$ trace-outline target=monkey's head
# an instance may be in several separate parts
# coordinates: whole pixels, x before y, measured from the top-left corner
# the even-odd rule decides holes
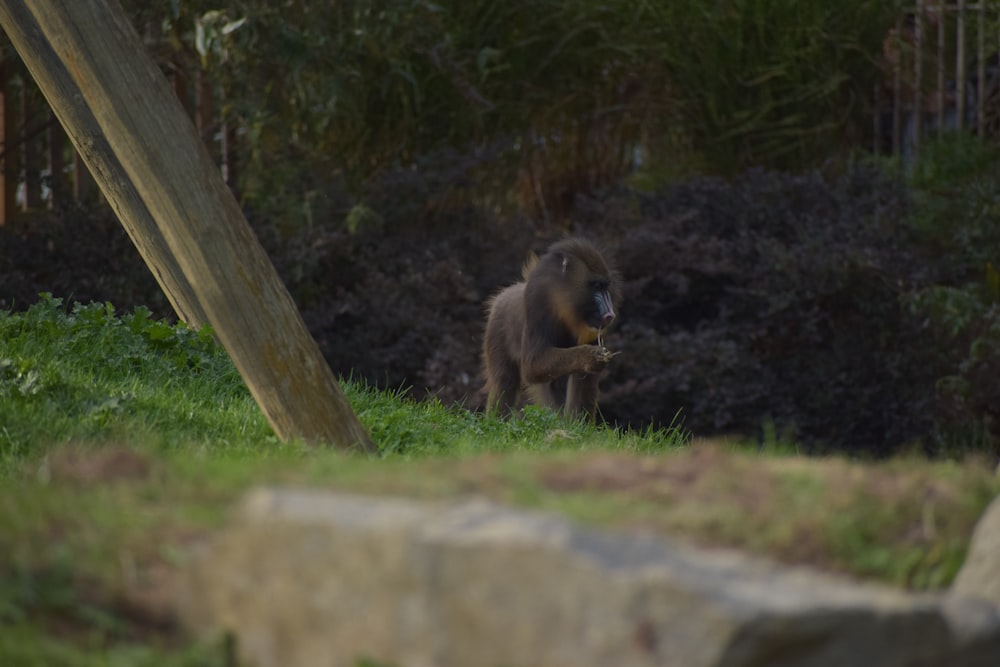
[[[576,335],[580,344],[596,341],[600,331],[609,327],[616,319],[615,304],[619,297],[616,277],[599,251],[588,241],[576,237],[555,243],[539,261],[539,268],[547,276],[550,290],[550,297],[560,318]]]

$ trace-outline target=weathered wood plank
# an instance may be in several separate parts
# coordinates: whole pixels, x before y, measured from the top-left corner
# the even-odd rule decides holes
[[[145,259],[184,318],[197,323],[207,318],[279,437],[370,450],[374,447],[354,414],[287,291],[250,228],[192,124],[115,0],[35,0],[0,2],[0,22]]]
[[[0,7],[0,18],[6,31],[27,62],[43,64],[35,67],[32,74],[63,127],[71,131],[71,139],[90,170],[101,177],[102,182],[116,183],[117,197],[111,201],[120,220],[130,220],[123,225],[144,258],[157,257],[156,266],[150,265],[151,270],[180,319],[195,327],[200,327],[210,322],[186,278],[171,254],[149,211],[104,138],[100,126],[88,107],[82,102],[83,97],[69,72],[44,37],[24,3],[3,3]],[[77,163],[75,196],[80,199],[90,181],[90,174]],[[19,165],[13,153],[10,158],[14,170]],[[79,146],[89,147],[84,157]]]

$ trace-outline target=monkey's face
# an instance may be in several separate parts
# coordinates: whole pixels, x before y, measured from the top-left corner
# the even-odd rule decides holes
[[[593,278],[587,282],[587,294],[589,298],[582,306],[581,311],[587,324],[596,329],[601,330],[605,329],[611,325],[615,319],[616,315],[610,291],[610,280],[602,277]]]
[[[612,279],[609,270],[600,255],[587,246],[585,253],[584,249],[558,254],[562,284],[567,296],[567,301],[574,303],[575,319],[582,322],[592,330],[590,335],[580,338],[596,338],[598,332],[610,326],[616,318],[612,293]]]
[[[589,344],[599,340],[601,331],[611,325],[616,318],[615,305],[618,294],[614,275],[598,251],[588,242],[578,239],[570,239],[553,245],[528,276],[525,291],[526,299],[532,303],[541,303],[532,299],[533,295],[545,294],[544,301],[562,324],[575,345]]]

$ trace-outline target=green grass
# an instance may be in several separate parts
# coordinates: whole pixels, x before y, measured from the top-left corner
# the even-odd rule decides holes
[[[344,383],[348,397],[379,448],[379,455],[368,456],[278,441],[213,335],[153,320],[145,310],[119,315],[107,304],[68,307],[47,295],[24,314],[0,313],[0,665],[223,665],[227,659],[223,640],[195,643],[177,625],[170,592],[192,546],[223,524],[241,495],[258,484],[295,485],[422,498],[485,497],[508,504],[562,513],[577,521],[615,531],[651,530],[710,546],[732,547],[920,590],[947,586],[963,559],[973,524],[1000,485],[989,467],[975,462],[930,462],[914,458],[867,465],[836,459],[817,460],[794,456],[795,446],[772,434],[762,450],[722,442],[691,444],[681,428],[633,433],[568,421],[544,409],[526,409],[523,415],[505,422],[433,401],[417,402],[353,382]]]
[[[23,315],[0,312],[0,475],[11,475],[23,461],[34,458],[49,444],[72,441],[153,443],[163,449],[183,448],[186,453],[208,451],[213,456],[236,457],[302,453],[302,446],[278,443],[235,369],[209,330],[197,331],[151,319],[145,308],[119,316],[110,304],[75,305],[67,309],[60,300],[46,295]],[[379,391],[355,382],[345,382],[345,390],[358,415],[369,430],[382,455],[403,457],[595,447],[656,451],[678,446],[684,438],[678,429],[641,434],[621,433],[563,420],[549,411],[529,408],[522,418],[507,422],[491,420],[458,407],[446,407],[435,401],[414,402],[396,393]]]
[[[118,318],[110,305],[94,304],[64,309],[60,300],[45,296],[24,314],[0,314],[0,443],[0,473],[10,474],[21,461],[36,455],[44,445],[76,439],[92,441],[155,439],[165,447],[190,446],[192,442],[220,453],[249,445],[278,447],[266,423],[228,358],[221,354],[209,331],[197,332],[150,319],[148,311],[141,309]]]

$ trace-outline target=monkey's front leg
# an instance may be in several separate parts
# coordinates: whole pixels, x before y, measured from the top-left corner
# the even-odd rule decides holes
[[[568,348],[549,347],[539,353],[525,355],[525,362],[522,371],[525,381],[530,384],[548,383],[558,378],[573,374],[594,374],[603,370],[614,355],[605,348],[592,345],[582,345]]]

